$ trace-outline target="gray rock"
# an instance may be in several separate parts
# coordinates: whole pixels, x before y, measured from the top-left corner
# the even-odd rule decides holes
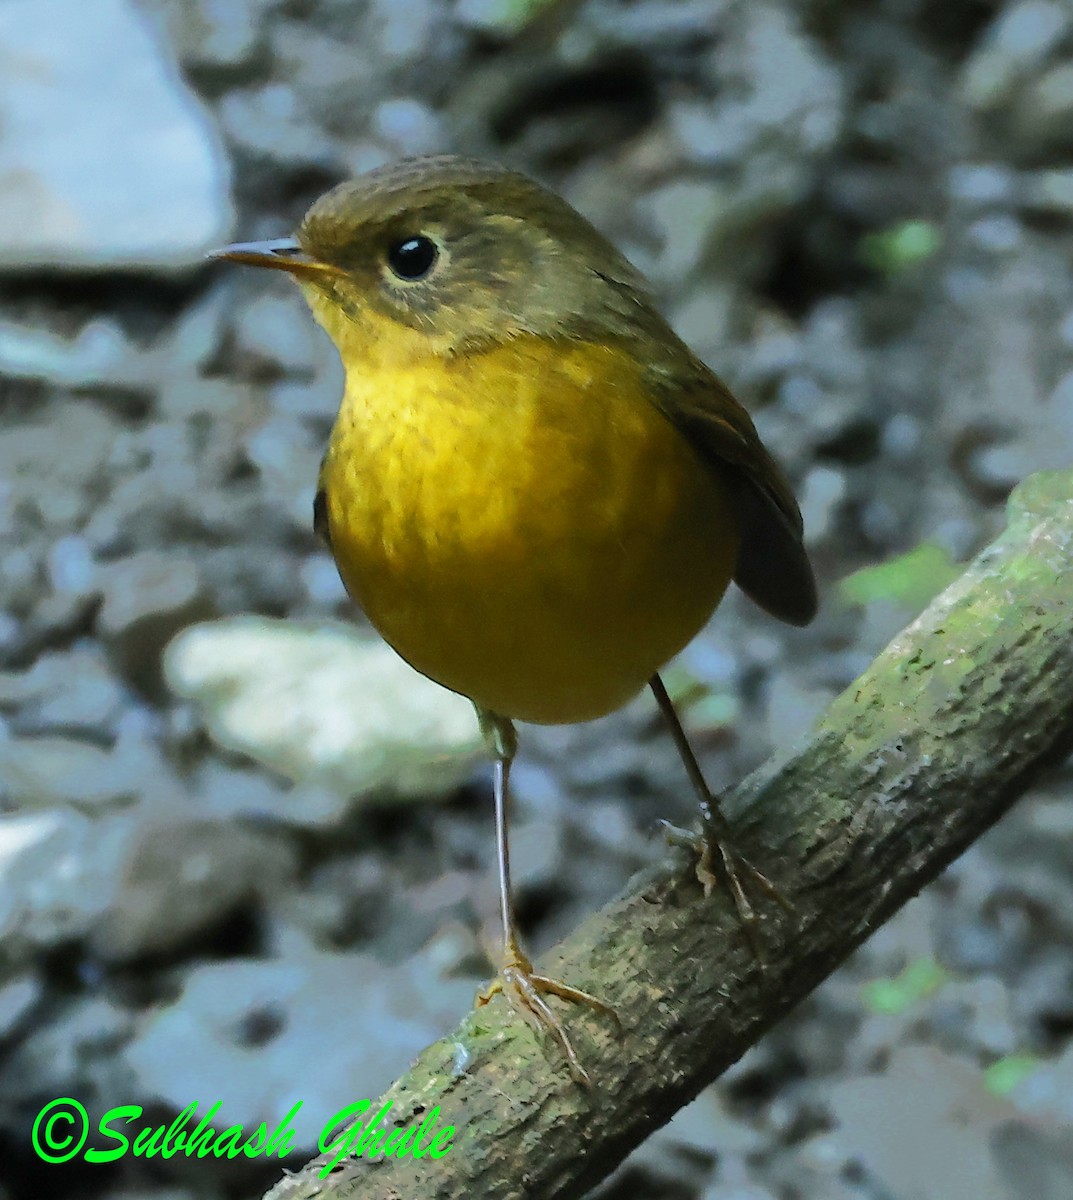
[[[333,420],[340,406],[340,399],[343,393],[343,371],[337,355],[333,349],[331,361],[322,363],[312,381],[306,380],[282,379],[270,387],[269,395],[272,406],[281,416],[307,418],[312,417],[324,422]]]
[[[196,565],[185,556],[154,551],[144,551],[101,568],[103,601],[96,627],[123,674],[146,692],[155,693],[160,685],[161,657],[164,647],[179,630],[212,615],[213,605],[203,586]]]
[[[913,464],[924,439],[924,429],[921,420],[910,413],[900,412],[892,415],[885,424],[880,437],[880,452],[896,464]]]
[[[962,93],[970,107],[986,110],[998,107],[1008,100],[1015,89],[1027,79],[1034,77],[1069,27],[1071,15],[1065,5],[1047,0],[1024,0],[1001,8],[995,20],[985,31],[977,47],[963,66]]]
[[[250,431],[245,440],[246,456],[260,474],[267,494],[273,496],[281,512],[285,512],[298,530],[308,535],[312,527],[312,505],[315,483],[324,451],[322,443],[301,420],[294,416],[272,416]]]
[[[437,22],[443,22],[446,16],[443,6],[428,0],[374,0],[370,7],[378,43],[384,56],[395,63],[417,59],[426,52],[435,33]]]
[[[85,538],[76,534],[68,534],[53,544],[48,553],[47,570],[49,581],[55,591],[86,595],[93,593],[96,571],[92,548]]]
[[[37,379],[62,387],[85,388],[123,379],[125,361],[134,352],[117,325],[102,317],[89,322],[73,340],[36,327],[8,321],[0,321],[0,371],[14,378]]]
[[[398,960],[419,950],[449,918],[445,910],[455,899],[446,893],[460,873],[438,876],[426,871],[427,882],[400,886],[397,874],[374,846],[365,855],[338,857],[312,867],[300,890],[281,890],[268,897],[266,929],[270,949],[280,954],[297,939],[336,949],[353,947],[356,943],[377,944],[377,952],[386,960]],[[421,900],[432,893],[433,902],[426,912]],[[463,887],[469,883],[469,876],[463,876]]]
[[[677,180],[651,192],[644,199],[644,206],[651,212],[651,223],[662,241],[663,251],[659,260],[648,272],[654,280],[679,281],[697,262],[711,242],[727,234],[727,210],[732,201],[725,185],[708,181]]]
[[[1052,151],[1059,146],[1069,146],[1069,123],[1073,115],[1073,64],[1063,61],[1032,81],[1026,89],[1018,105],[1019,131],[1029,138],[1032,145],[1043,146]]]
[[[114,1104],[113,1095],[131,1096],[130,1071],[117,1059],[116,1048],[129,1038],[133,1021],[131,1014],[103,995],[58,1001],[48,1023],[14,1046],[0,1068],[0,1124],[14,1136],[26,1131],[34,1113],[40,1109],[43,1097],[81,1097],[92,1110],[94,1097],[107,1097],[106,1108]]]
[[[0,987],[0,1040],[9,1037],[43,996],[42,984],[36,975],[28,973],[11,979]]]
[[[313,373],[317,360],[314,344],[315,330],[303,301],[292,286],[284,292],[263,291],[256,294],[240,311],[235,327],[238,351],[272,364],[291,374],[308,375]]]
[[[930,1002],[930,1026],[942,1035],[944,1045],[951,1049],[957,1048],[967,1055],[977,1054],[981,1047],[992,1060],[1017,1053],[1020,1049],[1021,1031],[1013,1011],[1011,991],[1002,980],[992,975],[983,974],[970,979],[948,981]]]
[[[562,873],[564,862],[564,850],[563,827],[560,822],[538,817],[537,819],[513,822],[511,832],[511,854],[518,894],[552,888]]]
[[[1020,223],[1011,214],[994,214],[979,219],[971,224],[967,231],[967,235],[976,246],[988,253],[995,254],[1008,254],[1017,249],[1021,241],[1022,231]]]
[[[1065,216],[1073,213],[1073,170],[1064,168],[1060,169],[1043,170],[1029,174],[1024,181],[1024,194],[1023,201],[1025,206],[1039,211],[1056,213]]]
[[[731,164],[741,175],[727,218],[760,220],[781,210],[801,197],[812,174],[809,159],[834,143],[843,119],[841,81],[817,42],[805,35],[789,12],[773,6],[752,5],[735,8],[727,22],[726,40],[716,60],[719,81],[731,99],[721,104],[685,102],[668,109],[673,128],[690,159],[710,165]]]
[[[168,0],[164,8],[166,27],[175,50],[186,68],[201,79],[216,87],[244,81],[266,65],[267,55],[266,13],[275,0],[244,0],[240,6],[225,0]]]
[[[397,97],[381,102],[374,111],[372,124],[374,133],[381,139],[399,156],[425,154],[442,150],[446,142],[446,133],[438,116],[430,107],[413,97]]]
[[[311,603],[318,608],[330,609],[346,600],[346,592],[333,559],[327,552],[309,555],[303,562],[300,571],[301,580]]]
[[[1009,1195],[998,1177],[989,1144],[991,1133],[1014,1115],[1011,1104],[986,1093],[981,1071],[974,1064],[930,1046],[910,1043],[897,1048],[881,1074],[838,1080],[831,1089],[831,1106],[838,1123],[837,1144],[858,1160],[893,1195],[918,1197],[925,1200],[1008,1200]]]
[[[212,758],[205,760],[197,774],[191,790],[198,796],[198,810],[223,821],[241,819],[272,822],[312,829],[330,828],[339,825],[350,810],[346,799],[332,789],[311,784],[286,787],[266,772],[234,769]]]
[[[130,774],[146,801],[110,816],[91,818],[68,809],[5,816],[0,855],[0,955],[15,965],[60,942],[87,940],[96,956],[116,962],[168,953],[241,907],[256,902],[261,892],[286,886],[293,868],[292,855],[278,838],[233,823],[203,818],[193,800],[160,765],[150,778],[151,763],[144,763],[142,772]]]
[[[384,88],[379,75],[388,67],[382,58],[351,38],[362,38],[367,13],[348,7],[349,18],[344,27],[350,36],[345,39],[336,33],[322,32],[307,20],[277,19],[272,25],[271,40],[278,76],[285,79],[302,112],[312,118],[311,124],[318,132],[326,130],[329,136],[364,134],[368,128],[370,99]]]
[[[848,486],[845,471],[823,466],[816,466],[809,471],[799,492],[799,502],[804,522],[805,531],[810,544],[818,544],[832,533],[838,513],[847,496]]]
[[[83,732],[102,737],[114,732],[113,726],[123,703],[123,693],[96,646],[80,645],[68,652],[43,654],[27,671],[0,673],[0,707],[18,707],[17,729],[21,732],[41,733],[47,731]]]
[[[887,500],[877,495],[864,501],[858,512],[858,524],[865,536],[876,545],[894,547],[899,544],[899,537],[905,523],[904,513]]]
[[[1065,468],[1073,457],[1073,383],[1064,376],[1049,395],[1042,394],[1042,381],[1033,380],[1035,387],[1022,391],[1017,415],[1022,423],[1018,429],[1010,430],[1006,425],[1007,436],[988,439],[966,458],[965,467],[971,479],[985,488],[999,492],[1007,491],[1015,484],[1035,471]]]
[[[72,811],[56,811],[4,816],[4,837],[0,847],[0,942],[6,962],[19,963],[41,948],[83,937],[107,907],[114,892],[122,824],[116,820],[96,821]]]
[[[721,372],[725,372],[731,320],[734,313],[735,289],[727,283],[721,284],[705,279],[676,304],[671,315],[671,322],[676,332],[698,356],[714,365]]]
[[[164,1186],[154,1186],[151,1195],[152,1200],[223,1200],[225,1192],[207,1189],[200,1179],[198,1189]],[[143,1187],[130,1189],[122,1187],[118,1190],[102,1193],[99,1200],[147,1200],[147,1193]]]
[[[217,110],[221,125],[231,142],[248,154],[271,165],[289,168],[314,166],[326,169],[336,168],[338,160],[335,146],[317,125],[306,118],[292,89],[281,83],[272,82],[261,86],[232,90],[223,97]]]
[[[65,531],[82,520],[93,507],[95,490],[123,427],[115,419],[92,405],[67,403],[48,406],[24,420],[10,419],[0,435],[0,470],[16,521],[16,530],[29,529],[41,523]],[[2,568],[6,576],[15,563],[6,553]],[[78,446],[78,454],[69,452],[72,446]]]
[[[259,889],[285,888],[293,868],[292,859],[280,841],[235,825],[159,813],[129,824],[119,868],[118,884],[114,897],[90,932],[90,946],[105,960],[124,961],[167,952],[231,915],[238,908],[252,901]]]
[[[1020,1111],[1035,1117],[1051,1117],[1057,1119],[1067,1126],[1073,1123],[1073,1047],[1067,1047],[1063,1052],[1041,1064],[1039,1068],[1016,1085],[1011,1092],[1011,1098]]]
[[[992,1152],[1006,1187],[1009,1200],[1066,1200],[1073,1192],[1073,1151],[1070,1146],[1069,1133],[1070,1123],[1068,1117],[1062,1121],[1049,1124],[1012,1121],[996,1131],[992,1139]]]
[[[154,364],[154,379],[158,384],[162,371],[188,382],[201,379],[220,349],[233,312],[234,300],[232,289],[221,280],[220,285],[207,292],[200,300],[193,299],[154,345],[154,350],[159,349],[160,361]]]
[[[82,269],[137,267],[177,268],[198,262],[207,250],[225,240],[232,221],[227,162],[207,117],[184,84],[131,0],[7,0],[0,8],[0,139],[0,268],[30,268],[46,265]]]
[[[1049,408],[1053,418],[1055,428],[1059,435],[1060,440],[1073,454],[1073,372],[1068,372],[1060,379],[1051,394]]]
[[[1002,205],[1012,203],[1018,195],[1018,180],[1016,174],[1006,165],[991,163],[961,163],[951,168],[947,177],[947,189],[951,199],[967,205],[978,206]]]
[[[744,1164],[740,1164],[742,1168],[741,1177],[723,1182],[719,1182],[702,1192],[701,1200],[776,1200],[776,1194],[766,1187],[747,1180]],[[828,1200],[842,1200],[828,1192],[827,1196]],[[732,1160],[730,1166],[740,1165]]]
[[[965,464],[973,481],[997,492],[1008,491],[1040,466],[1032,445],[1014,441],[984,446],[972,453]]]
[[[626,7],[593,5],[582,8],[582,19],[587,21],[598,35],[601,43],[640,46],[647,50],[655,46],[693,51],[698,41],[709,34],[714,24],[723,17],[729,5],[728,0],[675,0],[671,5],[664,0],[640,0]]]
[[[737,1159],[756,1154],[764,1147],[764,1135],[758,1125],[734,1114],[718,1088],[705,1089],[694,1101],[678,1111],[667,1125],[655,1132],[630,1159],[634,1168],[642,1166],[654,1175],[677,1185],[692,1176],[698,1184],[711,1175],[710,1166],[718,1160],[721,1174]],[[768,1200],[770,1193],[758,1189],[703,1192],[705,1200],[710,1196],[734,1196],[744,1200]]]
[[[88,742],[57,736],[0,739],[0,793],[6,797],[8,805],[21,809],[70,804],[90,810],[106,808],[134,799],[138,780],[132,779],[120,757]]]
[[[296,1132],[294,1149],[311,1149],[331,1115],[360,1098],[374,1098],[424,1046],[451,1027],[472,1004],[473,984],[439,976],[422,955],[394,967],[362,954],[321,954],[307,947],[294,947],[284,958],[212,964],[188,972],[179,1001],[148,1019],[122,1056],[136,1076],[135,1094],[159,1099],[179,1110],[208,1091],[222,1102],[217,1129],[237,1122],[252,1130],[263,1120],[271,1130],[299,1100],[303,1103],[292,1124]]]
[[[832,699],[831,691],[797,683],[784,673],[774,673],[768,687],[766,720],[771,745],[776,747],[788,745],[809,732],[815,725]]]

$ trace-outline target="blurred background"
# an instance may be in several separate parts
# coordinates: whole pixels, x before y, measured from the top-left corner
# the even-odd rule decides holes
[[[279,1176],[278,1164],[180,1160],[46,1167],[29,1147],[33,1115],[54,1096],[78,1097],[93,1114],[133,1102],[164,1123],[192,1101],[223,1102],[216,1125],[275,1123],[300,1099],[296,1166],[331,1112],[378,1091],[465,1012],[489,968],[480,933],[496,913],[489,777],[468,705],[409,673],[360,623],[310,525],[316,471],[342,386],[337,357],[286,279],[203,262],[215,244],[290,233],[311,201],[338,180],[400,156],[447,150],[495,157],[559,189],[644,270],[677,330],[739,393],[797,486],[822,590],[822,614],[808,631],[780,627],[735,594],[667,675],[714,785],[727,785],[801,734],[885,643],[1003,526],[1007,492],[1028,473],[1073,462],[1073,6],[1066,0],[586,0],[4,0],[0,10],[0,1130],[3,1199],[223,1200],[254,1197]],[[723,1079],[641,1148],[597,1194],[612,1200],[1069,1200],[1073,1186],[1073,811],[1069,768],[1044,783]],[[616,893],[636,869],[664,852],[654,821],[690,818],[692,794],[648,698],[584,728],[522,728],[514,836],[520,918],[537,953]]]

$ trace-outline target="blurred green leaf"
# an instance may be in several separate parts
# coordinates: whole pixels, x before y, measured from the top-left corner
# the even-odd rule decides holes
[[[713,691],[693,675],[689,668],[679,661],[673,661],[659,672],[670,698],[678,708],[679,714],[690,730],[697,731],[719,730],[734,726],[740,714],[740,700],[734,692]]]
[[[459,0],[457,11],[466,21],[479,27],[502,34],[514,34],[522,30],[544,11],[561,2],[561,0]]]
[[[863,998],[867,1007],[876,1013],[890,1015],[902,1013],[920,1000],[933,993],[949,979],[948,972],[931,958],[922,958],[911,963],[894,978],[870,981],[862,989]]]
[[[992,1064],[985,1070],[985,1085],[992,1094],[999,1096],[1006,1096],[1024,1079],[1033,1073],[1040,1065],[1041,1060],[1037,1056],[1027,1053],[1007,1055]]]
[[[728,693],[708,693],[691,704],[689,710],[689,724],[692,729],[717,729],[731,727],[735,724],[740,714],[740,703],[735,695]]]
[[[660,676],[671,700],[676,704],[691,705],[708,694],[705,687],[681,661],[673,661],[660,670]]]
[[[864,605],[876,600],[887,600],[899,603],[918,611],[956,578],[961,572],[945,549],[933,543],[925,542],[895,559],[859,570],[844,578],[838,586],[840,597],[848,604]]]
[[[941,234],[934,224],[925,220],[916,219],[905,221],[879,232],[869,234],[862,238],[858,246],[858,257],[866,265],[888,275],[895,275],[933,256],[941,246]]]

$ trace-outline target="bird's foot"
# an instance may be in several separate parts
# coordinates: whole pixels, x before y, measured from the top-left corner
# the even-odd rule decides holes
[[[591,1080],[580,1061],[564,1025],[544,997],[553,996],[587,1006],[621,1024],[614,1008],[591,994],[552,978],[535,973],[529,960],[513,940],[507,950],[503,964],[497,976],[488,987],[477,993],[476,1004],[479,1008],[486,1004],[498,993],[502,992],[515,1010],[521,1014],[537,1032],[547,1032],[552,1036],[567,1062],[571,1076],[580,1086],[591,1087]]]
[[[696,855],[695,872],[707,899],[722,881],[728,888],[738,916],[755,955],[760,963],[764,962],[763,950],[758,935],[759,917],[746,889],[754,888],[779,905],[789,914],[794,913],[794,907],[777,886],[734,847],[721,820],[710,819],[704,821],[704,828],[699,832],[682,828],[666,821],[661,822],[667,842],[690,850]]]

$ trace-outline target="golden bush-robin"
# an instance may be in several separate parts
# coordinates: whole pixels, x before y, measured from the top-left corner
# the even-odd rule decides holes
[[[346,372],[345,392],[320,475],[314,515],[350,594],[397,652],[426,676],[472,699],[495,759],[495,801],[504,948],[500,974],[481,999],[503,989],[531,1020],[553,1033],[578,1080],[588,1079],[547,994],[611,1010],[586,992],[535,973],[516,938],[510,890],[507,827],[508,775],[516,744],[513,720],[560,724],[594,719],[615,709],[650,684],[700,799],[706,830],[697,871],[709,886],[716,866],[747,923],[755,918],[744,887],[750,881],[778,899],[769,881],[732,849],[716,797],[708,790],[657,671],[704,626],[732,579],[768,613],[796,625],[812,619],[817,599],[796,500],[742,405],[657,313],[639,273],[572,206],[521,174],[482,162],[446,156],[403,161],[339,185],[312,205],[294,239],[227,246],[218,256],[291,273],[339,350]]]

